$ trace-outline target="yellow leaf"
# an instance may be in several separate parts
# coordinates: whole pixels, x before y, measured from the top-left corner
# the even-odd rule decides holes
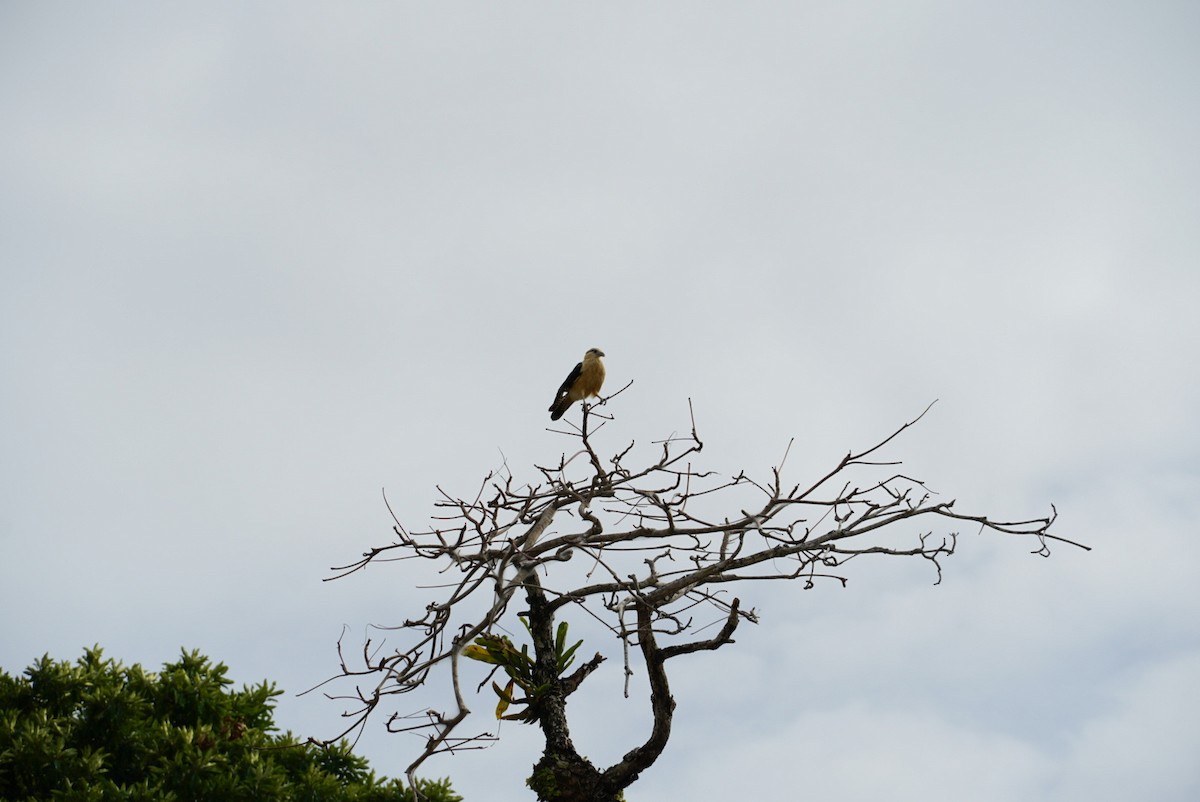
[[[498,662],[491,654],[488,650],[480,646],[472,644],[464,648],[462,655],[470,659],[494,664]]]
[[[499,701],[496,708],[496,718],[500,720],[512,702],[512,692],[514,684],[511,680],[505,689],[501,689],[497,683],[493,682],[493,688],[499,698]]]

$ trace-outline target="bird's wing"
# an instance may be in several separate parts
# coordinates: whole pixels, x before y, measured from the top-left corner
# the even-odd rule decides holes
[[[583,363],[579,362],[573,369],[564,381],[558,390],[554,401],[550,407],[551,411],[555,407],[565,394],[567,394],[573,385],[582,373]]]

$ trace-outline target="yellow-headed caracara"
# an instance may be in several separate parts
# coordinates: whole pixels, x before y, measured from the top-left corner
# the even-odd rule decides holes
[[[601,358],[605,356],[604,352],[596,348],[591,348],[585,354],[582,361],[575,366],[558,390],[554,401],[549,408],[552,420],[559,420],[574,402],[598,395],[605,378],[605,368]]]

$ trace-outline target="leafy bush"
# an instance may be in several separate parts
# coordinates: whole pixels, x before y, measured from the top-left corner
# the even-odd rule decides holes
[[[233,691],[226,667],[192,650],[155,674],[105,658],[97,646],[73,664],[41,657],[18,678],[0,670],[0,799],[16,802],[34,801],[213,802],[413,802],[406,782],[380,778],[344,743],[322,750],[301,743],[290,733],[272,735],[274,699],[283,692],[266,682]],[[420,781],[421,796],[431,802],[462,802],[447,781]]]

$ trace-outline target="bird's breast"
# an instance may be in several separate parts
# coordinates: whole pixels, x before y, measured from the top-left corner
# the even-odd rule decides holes
[[[579,386],[583,397],[598,395],[603,384],[606,372],[603,364],[598,358],[585,363],[581,372]]]

